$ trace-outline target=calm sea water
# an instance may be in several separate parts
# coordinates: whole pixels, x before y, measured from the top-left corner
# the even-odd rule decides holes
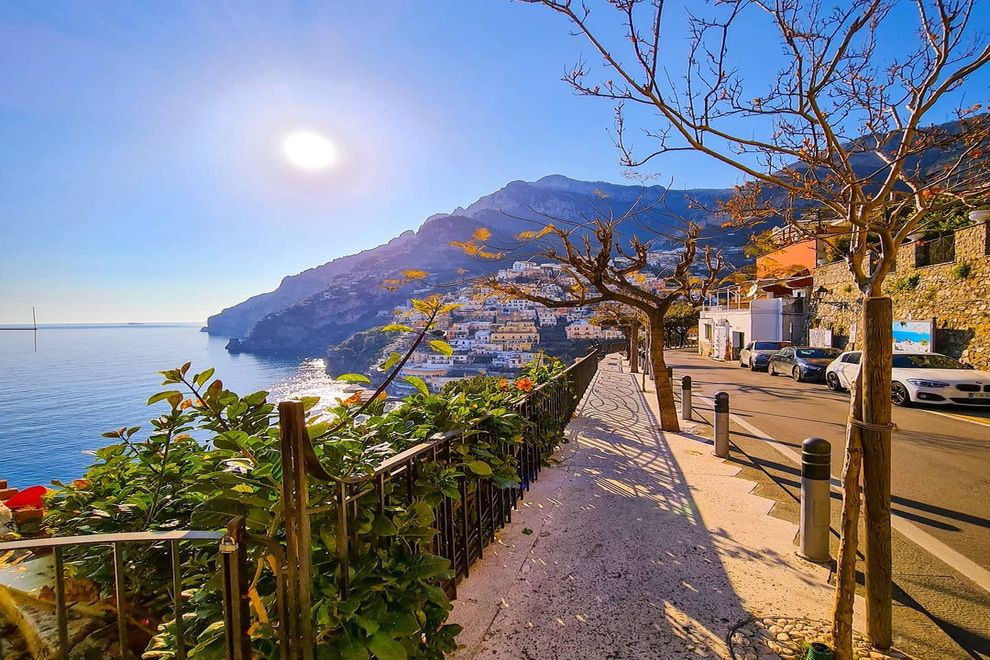
[[[191,361],[193,372],[212,366],[227,388],[242,394],[267,389],[276,400],[293,396],[312,395],[330,398],[340,395],[340,385],[325,375],[323,360],[289,360],[261,358],[245,354],[231,355],[224,348],[227,339],[210,337],[195,325],[142,324],[138,325],[71,325],[41,327],[37,333],[37,351],[33,331],[0,331],[0,477],[19,487],[79,477],[92,458],[81,452],[99,447],[109,442],[99,434],[121,427],[139,425],[146,429],[154,410],[144,405],[148,397],[159,389],[161,377],[157,372]]]

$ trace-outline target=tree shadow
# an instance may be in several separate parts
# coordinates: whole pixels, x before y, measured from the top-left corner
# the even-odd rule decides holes
[[[746,548],[723,529],[707,530],[683,473],[630,375],[617,372],[604,364],[587,395],[581,414],[571,423],[573,452],[561,468],[568,471],[566,484],[549,498],[535,486],[527,501],[544,505],[545,524],[517,582],[508,588],[504,600],[477,657],[558,658],[727,657],[725,639],[734,624],[752,615],[743,606],[723,565],[722,557],[745,559],[758,574],[763,568],[769,580],[783,567],[794,567],[770,548]]]

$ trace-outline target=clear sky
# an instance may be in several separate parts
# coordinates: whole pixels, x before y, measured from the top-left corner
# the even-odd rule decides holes
[[[274,288],[282,277],[384,241],[435,213],[465,205],[515,179],[533,180],[554,172],[581,179],[620,181],[622,173],[608,135],[613,111],[607,103],[575,96],[559,77],[587,49],[551,11],[501,0],[454,0],[354,2],[0,2],[0,323],[27,322],[36,304],[41,322],[196,321],[254,294]],[[279,150],[284,135],[302,129],[318,132],[335,143],[339,157],[333,168],[313,174],[287,164]],[[673,178],[677,187],[721,187],[737,181],[737,176],[701,159],[685,159]]]

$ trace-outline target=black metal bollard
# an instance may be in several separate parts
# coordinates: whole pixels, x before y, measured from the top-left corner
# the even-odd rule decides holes
[[[691,377],[686,375],[681,378],[681,401],[682,405],[681,416],[683,420],[692,420],[692,386]]]
[[[728,457],[729,453],[729,394],[723,391],[721,391],[715,394],[714,403],[714,453],[717,457],[724,458]]]
[[[811,437],[802,442],[800,538],[799,556],[812,562],[826,563],[832,560],[829,551],[829,534],[831,499],[830,490],[831,447],[829,442],[820,437]]]

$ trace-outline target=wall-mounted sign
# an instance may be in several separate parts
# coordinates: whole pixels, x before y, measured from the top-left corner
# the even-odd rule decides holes
[[[897,351],[920,352],[932,352],[934,348],[934,321],[896,320],[893,323],[893,350]]]
[[[824,347],[831,348],[833,341],[833,334],[831,329],[823,328],[809,328],[809,345],[816,347]]]

